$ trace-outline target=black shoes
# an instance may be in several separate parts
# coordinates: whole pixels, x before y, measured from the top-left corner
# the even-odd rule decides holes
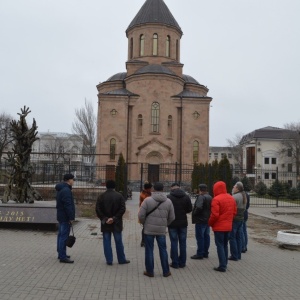
[[[69,259],[70,258],[65,258],[67,259],[60,259],[60,262],[63,263],[74,263],[74,261]]]
[[[233,261],[238,261],[238,259],[236,259],[231,256],[227,259]]]
[[[145,270],[143,274],[146,276],[150,277],[154,277],[154,274],[149,273],[146,271]]]
[[[242,253],[246,253],[247,252],[247,248],[246,248],[242,250]]]
[[[130,263],[130,260],[126,260],[123,262],[118,263],[120,264],[126,264]]]
[[[107,262],[107,265],[112,266],[114,264],[112,263]]]
[[[203,258],[203,256],[194,255],[189,258],[194,259],[202,260]]]
[[[214,270],[220,272],[226,272],[226,269],[221,268],[219,267],[215,267]]]
[[[178,266],[176,266],[171,263],[170,264],[169,263],[170,267],[177,269],[180,267]]]
[[[167,277],[171,276],[171,272],[167,272],[169,273],[163,274],[163,277]]]

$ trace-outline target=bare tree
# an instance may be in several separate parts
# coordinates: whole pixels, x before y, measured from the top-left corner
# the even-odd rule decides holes
[[[7,148],[10,143],[11,145],[13,140],[10,123],[13,119],[14,118],[10,115],[4,112],[0,113],[0,162],[4,151],[8,150]]]
[[[71,153],[71,147],[69,142],[63,139],[56,138],[51,140],[44,144],[43,148],[43,152],[48,153],[46,154],[50,157],[51,161],[55,162],[59,160],[59,158],[62,158],[64,160],[66,155],[70,155]]]
[[[243,149],[241,143],[240,145],[241,138],[242,140],[243,134],[241,133],[236,133],[236,134],[233,139],[227,139],[228,146],[232,148],[231,153],[234,160],[239,167],[241,172],[243,171]]]
[[[282,147],[280,150],[281,154],[291,159],[291,162],[295,164],[296,168],[297,175],[300,175],[300,122],[293,122],[285,124],[284,125],[284,129],[285,127],[286,131],[282,140]]]
[[[75,114],[76,118],[72,125],[72,131],[83,138],[84,151],[85,153],[90,155],[95,153],[96,133],[96,116],[91,102],[89,102],[85,99],[85,106],[79,109],[75,109]]]

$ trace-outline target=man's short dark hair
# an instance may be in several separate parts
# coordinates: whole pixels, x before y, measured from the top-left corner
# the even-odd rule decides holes
[[[154,190],[157,191],[163,191],[164,187],[164,185],[160,182],[156,182],[154,185]]]
[[[180,185],[179,184],[175,182],[176,183],[172,183],[171,186],[172,187],[180,187]]]
[[[116,185],[114,180],[107,180],[106,184],[106,188],[109,189],[113,189],[117,186]]]
[[[207,191],[207,185],[205,184],[199,184],[199,190],[201,191],[205,191],[203,192]]]
[[[151,189],[152,188],[152,184],[148,182],[144,184],[144,189]]]
[[[71,179],[74,179],[74,175],[69,173],[70,174],[65,174],[63,178],[63,181],[67,181]]]

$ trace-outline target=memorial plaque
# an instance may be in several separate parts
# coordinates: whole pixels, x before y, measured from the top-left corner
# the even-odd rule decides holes
[[[0,204],[0,223],[25,223],[52,224],[57,224],[56,215],[56,210],[55,201],[51,201],[43,202],[45,201],[31,204],[8,203],[6,204]]]

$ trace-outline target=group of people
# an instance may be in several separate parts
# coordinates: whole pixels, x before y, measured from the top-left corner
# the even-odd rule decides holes
[[[187,214],[192,213],[192,222],[195,226],[195,236],[197,244],[197,252],[190,258],[197,260],[208,258],[210,245],[210,226],[213,231],[219,261],[219,265],[213,270],[226,273],[228,260],[237,261],[241,259],[241,254],[247,252],[247,228],[246,224],[248,216],[247,212],[250,202],[249,196],[244,190],[242,182],[235,183],[231,194],[227,193],[226,184],[222,181],[217,181],[213,187],[213,198],[208,192],[207,184],[199,184],[199,192],[193,206],[190,198],[178,183],[173,183],[169,194],[164,193],[164,186],[160,181],[153,184],[146,182],[140,196],[138,220],[143,227],[142,232],[141,246],[145,248],[145,267],[144,276],[154,277],[154,241],[156,240],[158,247],[164,277],[171,276],[170,267],[176,269],[185,267],[187,258],[187,233],[188,221]],[[115,191],[115,184],[114,180],[107,180],[106,185],[107,190],[98,197],[96,205],[96,213],[101,222],[101,231],[103,235],[103,247],[107,265],[113,265],[113,256],[111,240],[113,234],[116,247],[117,259],[119,264],[127,264],[131,262],[126,259],[122,237],[123,223],[123,216],[126,209],[124,196]],[[63,183],[56,184],[57,196],[57,217],[59,224],[57,243],[58,257],[62,263],[73,263],[66,251],[66,240],[70,232],[70,227],[75,217],[75,207],[71,190],[75,177],[71,174],[65,174]],[[170,252],[171,263],[169,265],[166,239],[167,230],[169,234],[171,247]]]

